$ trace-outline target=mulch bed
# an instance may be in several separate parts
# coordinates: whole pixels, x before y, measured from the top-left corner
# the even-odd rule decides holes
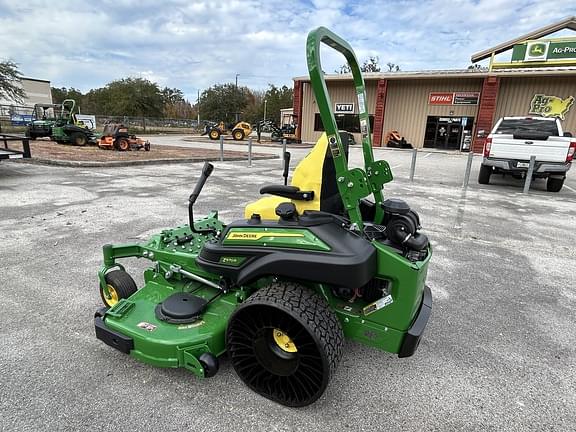
[[[33,159],[44,160],[84,162],[144,161],[163,160],[215,160],[221,156],[218,149],[208,149],[166,146],[151,146],[150,152],[145,150],[123,152],[111,150],[102,150],[98,146],[92,145],[82,147],[60,144],[46,140],[30,141],[31,154]],[[247,159],[247,152],[224,150],[224,159]],[[253,153],[253,158],[266,158],[271,155]],[[10,148],[21,150],[22,146],[18,143],[11,143]]]

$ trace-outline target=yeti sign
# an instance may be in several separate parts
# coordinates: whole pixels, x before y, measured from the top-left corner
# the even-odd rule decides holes
[[[354,112],[354,103],[335,103],[335,107],[334,111],[335,113],[346,114],[353,114]]]

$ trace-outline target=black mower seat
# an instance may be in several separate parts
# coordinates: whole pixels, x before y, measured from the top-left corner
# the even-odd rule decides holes
[[[319,210],[335,214],[342,214],[344,208],[338,191],[334,164],[325,133],[321,135],[316,144],[304,159],[297,165],[292,174],[291,186],[279,185],[268,185],[261,188],[260,193],[273,195],[248,204],[245,208],[245,219],[250,218],[252,214],[259,214],[263,219],[272,220],[278,219],[275,213],[276,207],[283,202],[290,200],[294,203],[300,215],[307,210]],[[354,142],[352,134],[346,132],[340,132],[341,139],[346,157],[348,157],[348,150],[349,144]]]

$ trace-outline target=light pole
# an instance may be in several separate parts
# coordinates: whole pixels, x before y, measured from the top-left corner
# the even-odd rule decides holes
[[[198,129],[200,126],[200,90],[198,90],[197,97],[197,123]]]
[[[266,115],[267,105],[267,101],[265,98],[264,102],[264,106],[263,119],[264,122],[266,119]]]
[[[238,99],[238,78],[240,74],[236,74],[235,77],[236,96]],[[239,116],[238,107],[236,104],[236,108],[235,113],[236,122],[237,124],[239,120]]]

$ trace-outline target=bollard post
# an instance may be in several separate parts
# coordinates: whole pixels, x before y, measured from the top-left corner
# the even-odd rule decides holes
[[[224,138],[221,134],[220,136],[220,160],[221,162],[224,161]]]
[[[252,137],[250,137],[248,141],[248,166],[251,167],[252,165]]]
[[[413,182],[415,172],[415,168],[417,155],[417,149],[415,148],[412,153],[412,158],[410,170],[410,181]]]
[[[530,159],[528,170],[526,176],[523,192],[524,193],[528,193],[531,184],[533,172],[534,170],[536,156],[531,156]]]
[[[23,154],[24,158],[31,158],[31,154],[29,140],[27,138],[22,141],[23,145]]]
[[[465,173],[463,185],[463,187],[465,190],[468,186],[471,169],[474,154],[471,150],[468,155],[467,163]]]
[[[284,137],[282,140],[282,153],[280,158],[281,160],[282,166],[284,166],[284,156],[286,152],[287,142],[287,141]]]

